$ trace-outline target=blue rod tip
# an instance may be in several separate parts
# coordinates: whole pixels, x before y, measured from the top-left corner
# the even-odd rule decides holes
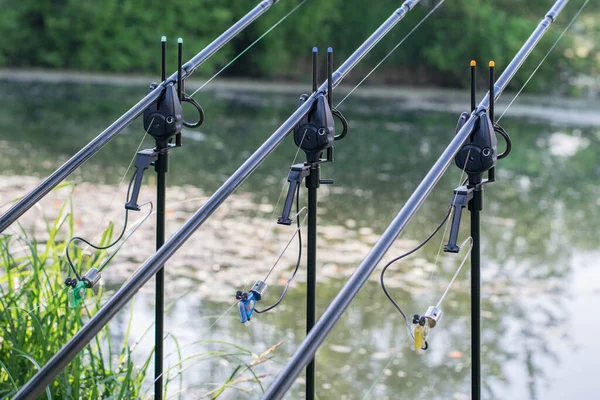
[[[332,53],[333,52],[333,48],[331,47],[328,48],[328,53]]]
[[[312,52],[314,53],[318,52],[318,48],[317,47],[313,47]]]
[[[177,40],[178,43],[183,43],[183,39],[182,38],[178,38],[178,42]]]
[[[167,37],[166,36],[162,36],[161,38],[161,42],[166,42],[167,41]]]

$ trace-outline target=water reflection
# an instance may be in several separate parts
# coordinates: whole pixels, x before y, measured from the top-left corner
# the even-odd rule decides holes
[[[552,370],[579,357],[560,348],[577,344],[568,326],[578,326],[573,317],[572,301],[581,295],[571,285],[582,267],[595,265],[595,257],[576,258],[597,250],[596,228],[600,215],[599,175],[600,127],[584,123],[578,126],[510,118],[510,112],[502,123],[513,136],[513,153],[499,164],[498,181],[486,189],[486,204],[483,216],[483,369],[485,398],[559,399],[554,394],[576,382],[548,378]],[[468,272],[463,273],[446,299],[443,323],[432,333],[431,348],[425,355],[413,352],[402,321],[374,281],[366,286],[318,353],[318,385],[321,398],[352,399],[367,397],[374,399],[467,399],[470,391],[469,299]],[[367,248],[393,217],[451,138],[455,114],[429,111],[405,111],[414,108],[415,99],[394,103],[381,99],[352,99],[343,105],[353,130],[337,147],[335,164],[323,166],[323,177],[335,179],[336,185],[322,188],[319,217],[326,243],[344,243],[352,235]],[[4,106],[0,111],[0,167],[5,175],[45,176],[79,149],[146,91],[104,86],[4,82],[0,94]],[[208,117],[200,132],[184,132],[184,147],[173,152],[169,185],[193,184],[210,193],[268,136],[294,107],[296,94],[206,92],[198,96]],[[268,383],[303,338],[305,288],[301,278],[277,311],[256,317],[249,327],[241,326],[231,310],[208,333],[205,328],[228,308],[230,303],[211,301],[211,293],[193,293],[176,302],[167,316],[167,326],[183,346],[203,338],[233,341],[258,353],[283,340],[274,361],[260,365],[257,372],[269,374]],[[436,303],[460,260],[444,255],[436,269],[433,265],[441,238],[436,239],[413,258],[394,267],[390,285],[399,301],[409,312],[422,312],[428,305]],[[142,136],[141,122],[128,128],[73,176],[78,181],[113,184],[119,181]],[[297,149],[289,138],[237,192],[253,194],[253,201],[263,205],[275,203]],[[401,238],[418,241],[427,235],[444,215],[461,172],[452,166]],[[269,214],[251,209],[245,217],[238,212],[225,217],[219,240],[240,242],[238,253],[227,254],[229,268],[239,268],[238,283],[249,284],[260,274],[240,267],[239,260],[255,257],[256,249],[243,247],[249,215],[267,225]],[[185,364],[185,386],[226,380],[232,366],[220,359]],[[137,297],[133,338],[140,338],[153,319],[151,286]],[[324,248],[320,249],[330,275],[348,276],[365,252],[348,260]],[[323,311],[342,286],[343,279],[321,279],[318,309]],[[258,398],[258,387],[247,385],[253,392],[226,392],[223,398]],[[149,353],[153,341],[148,336],[135,349],[141,361]],[[225,271],[205,271],[201,281],[220,281]],[[112,324],[123,333],[129,313],[123,311]],[[233,295],[237,287],[227,281],[214,286]],[[186,398],[196,398],[208,389],[196,388],[186,391]],[[298,398],[303,391],[302,379],[293,388],[290,398]],[[214,347],[205,343],[190,347],[190,351],[205,351]],[[213,266],[199,265],[191,260],[189,270],[208,270]],[[171,294],[179,292],[176,280],[169,282]],[[578,379],[593,380],[592,369]],[[585,329],[600,330],[594,321]],[[281,290],[273,284],[272,294]],[[193,256],[194,248],[184,247]]]

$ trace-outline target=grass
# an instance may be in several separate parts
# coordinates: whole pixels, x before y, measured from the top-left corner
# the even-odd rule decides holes
[[[38,242],[21,229],[19,233],[3,235],[0,240],[0,400],[10,399],[37,371],[45,363],[78,331],[101,306],[104,293],[102,284],[96,285],[93,295],[88,294],[79,308],[69,309],[64,279],[72,274],[64,256],[66,238],[73,236],[74,219],[71,202],[67,201],[62,206],[56,219],[51,221],[44,218],[46,228],[43,242]],[[142,358],[144,362],[136,366],[131,356],[137,344],[129,345],[134,306],[132,302],[128,325],[121,344],[111,343],[111,333],[108,324],[95,338],[67,367],[46,390],[43,399],[130,399],[147,398],[152,390],[152,381],[148,374],[153,358],[153,351]],[[165,399],[168,386],[176,382],[180,388],[172,388],[170,398],[181,398],[190,387],[183,389],[183,372],[201,362],[217,358],[227,360],[234,370],[223,384],[206,383],[200,386],[212,387],[201,397],[215,399],[228,390],[250,392],[257,388],[264,392],[261,380],[267,375],[255,373],[254,367],[271,359],[271,354],[279,345],[274,346],[258,356],[249,350],[227,342],[203,341],[207,343],[217,344],[222,348],[182,358],[181,347],[174,336],[170,336],[176,345],[178,361],[165,371]],[[96,252],[88,256],[80,249],[73,247],[74,263],[84,271],[98,267],[106,260],[107,252]],[[114,231],[110,224],[101,235],[100,245],[109,243]],[[74,185],[66,184],[61,187],[69,187],[74,191]]]

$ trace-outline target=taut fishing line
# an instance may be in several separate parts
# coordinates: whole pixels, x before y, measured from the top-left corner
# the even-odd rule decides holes
[[[369,389],[365,394],[362,399],[365,400],[369,398],[371,393],[377,384],[381,379],[384,376],[385,372],[394,361],[401,352],[398,350],[392,355],[387,363],[384,367],[376,377]],[[399,344],[399,349],[400,349],[411,335],[406,334],[404,338]]]
[[[397,48],[399,48],[411,35],[423,23],[428,19],[430,15],[434,13],[446,0],[442,0],[432,9],[411,29],[408,34],[404,36],[401,40],[376,66],[355,86],[336,106],[337,109],[356,89],[358,89],[386,60],[387,60]]]
[[[308,212],[300,222],[299,218],[299,214],[308,209],[305,207],[300,210],[297,213],[292,219],[296,218],[297,222],[297,228],[293,235],[290,239],[270,270],[264,279],[263,282],[267,281],[271,273],[277,265],[292,242],[296,235],[298,235],[298,255],[296,263],[292,273],[285,283],[284,288],[280,297],[275,303],[261,310],[255,309],[254,311],[258,313],[264,313],[273,309],[279,305],[282,302],[286,295],[290,285],[297,273],[301,262],[302,254],[302,248],[301,229],[308,215]],[[297,198],[298,199],[299,189],[298,187]]]
[[[51,300],[55,298],[64,292],[69,287],[64,287],[61,289],[53,295],[46,299],[44,303],[41,303],[37,306],[26,312],[26,314],[19,318],[16,322],[20,322],[21,321],[30,315],[34,312],[46,306],[50,301]],[[47,311],[51,311],[59,307],[57,306]]]
[[[437,304],[436,307],[440,307],[444,300],[451,287],[456,279],[467,259],[471,252],[473,247],[473,241],[472,237],[468,236],[470,237],[466,238],[460,246],[461,249],[468,242],[466,241],[470,241],[470,246],[461,263],[457,269],[451,280],[448,285]]]
[[[526,81],[503,112],[496,122],[500,121],[522,92],[537,72],[566,33],[589,2],[591,0],[586,0],[575,15],[570,22],[557,39],[534,70]]]
[[[296,10],[302,6],[308,0],[302,0],[302,2],[300,3],[273,25],[259,37],[241,52],[204,83],[189,96],[192,97],[198,92],[206,86],[219,75],[248,51],[256,44],[260,41],[272,31],[280,24],[293,14]]]

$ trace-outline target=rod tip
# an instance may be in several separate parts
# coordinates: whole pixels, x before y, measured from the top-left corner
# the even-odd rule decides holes
[[[180,36],[180,38],[178,38],[177,42],[179,43],[177,44],[182,44],[183,42],[183,40]]]
[[[166,42],[167,41],[167,37],[163,35],[161,38],[161,42]]]
[[[318,52],[318,48],[317,47],[313,47],[312,50],[313,53],[317,53]]]
[[[470,62],[470,66],[473,67],[475,67],[477,64],[475,60],[471,60]]]
[[[495,67],[495,62],[494,61],[490,61],[489,63],[489,67]]]

